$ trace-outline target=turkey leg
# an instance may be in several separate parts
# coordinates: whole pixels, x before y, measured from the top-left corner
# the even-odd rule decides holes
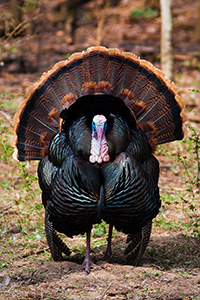
[[[111,245],[112,235],[113,226],[111,223],[109,226],[109,232],[107,240],[108,242],[106,252],[104,258],[105,261],[109,261],[109,262],[113,260]]]
[[[90,245],[91,229],[91,228],[87,231],[86,235],[87,233],[86,254],[85,258],[81,266],[71,268],[71,270],[81,270],[85,269],[87,276],[90,272],[90,269],[95,267],[99,269],[101,269],[103,268],[99,266],[95,264],[94,264],[90,256],[90,249],[91,251]]]

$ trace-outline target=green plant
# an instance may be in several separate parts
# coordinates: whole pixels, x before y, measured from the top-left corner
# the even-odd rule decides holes
[[[130,16],[132,19],[135,18],[143,17],[144,18],[152,18],[157,16],[158,14],[159,13],[155,10],[154,10],[147,6],[144,6],[146,7],[142,7],[141,9],[136,9],[132,12]]]
[[[196,128],[192,126],[188,126],[188,136],[181,141],[176,143],[176,155],[166,149],[160,147],[157,151],[164,153],[168,157],[172,159],[180,165],[179,171],[181,171],[181,175],[184,182],[183,188],[181,191],[171,188],[172,193],[164,192],[161,197],[163,201],[163,205],[161,210],[161,214],[164,211],[166,206],[174,204],[177,205],[177,209],[181,204],[182,217],[176,220],[176,227],[177,225],[186,231],[194,234],[200,236],[200,203],[199,205],[200,188],[200,135]],[[168,219],[163,215],[165,219],[161,219],[156,220],[155,225],[157,221],[162,227],[164,227],[170,224]],[[173,222],[171,222],[171,226],[174,226]]]
[[[16,162],[13,158],[13,154],[14,150],[11,146],[12,132],[11,133],[12,127],[13,119],[10,113],[14,107],[16,110],[16,103],[15,98],[20,96],[4,92],[0,98],[0,157],[3,171],[0,176],[1,180],[0,189],[0,195],[3,200],[1,203],[3,211],[5,206],[3,203],[9,202],[8,209],[12,206],[14,217],[10,218],[9,214],[5,215],[1,213],[0,218],[0,222],[2,223],[1,230],[5,228],[10,229],[13,227],[19,227],[26,232],[27,228],[31,227],[34,222],[41,228],[41,224],[43,220],[41,212],[43,208],[41,201],[36,201],[39,197],[40,191],[38,185],[38,180],[34,170],[29,168],[29,163],[24,163]]]
[[[190,224],[193,228],[193,232],[198,234],[200,237],[200,217],[199,213],[200,207],[199,201],[197,201],[197,196],[199,199],[200,191],[200,157],[199,153],[200,147],[200,136],[198,131],[193,127],[189,125],[190,136],[182,141],[182,144],[186,146],[187,155],[181,155],[180,152],[177,154],[176,161],[181,163],[184,169],[183,174],[184,180],[185,178],[186,190],[180,197],[184,205],[184,209],[186,213],[190,219]]]
[[[107,222],[103,221],[99,224],[95,224],[93,227],[93,237],[98,236],[106,235],[107,233],[106,223]]]

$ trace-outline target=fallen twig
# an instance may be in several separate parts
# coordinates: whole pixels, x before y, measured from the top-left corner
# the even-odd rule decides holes
[[[11,208],[12,206],[12,202],[7,205],[7,206],[0,210],[0,214],[1,213]]]
[[[10,115],[9,115],[3,111],[0,111],[1,115],[7,119],[7,120],[12,121]]]
[[[2,47],[7,43],[9,39],[13,37],[14,34],[18,31],[25,25],[35,20],[36,18],[37,20],[40,16],[41,15],[38,15],[34,16],[34,17],[27,20],[25,20],[17,25],[13,30],[1,44]]]
[[[102,295],[100,299],[101,300],[103,299],[106,293],[109,289],[111,287],[112,283],[110,283]]]
[[[49,247],[48,247],[46,248],[45,248],[38,250],[35,251],[31,250],[21,255],[20,254],[20,258],[25,258],[32,255],[36,255],[49,250]]]
[[[168,168],[177,167],[177,165],[170,164],[172,165],[160,165],[160,168]]]

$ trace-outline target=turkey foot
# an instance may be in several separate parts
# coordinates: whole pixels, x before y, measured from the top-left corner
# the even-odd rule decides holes
[[[91,230],[90,228],[87,232],[87,239],[86,254],[85,258],[82,264],[82,265],[75,267],[70,268],[70,270],[83,270],[85,269],[87,276],[90,272],[90,269],[95,267],[99,269],[101,269],[103,268],[93,263],[91,258],[90,255],[90,240]]]
[[[108,242],[106,252],[104,258],[105,261],[110,262],[114,262],[112,251],[111,246],[112,233],[113,225],[110,224],[109,227],[109,234],[107,240]]]
[[[89,256],[89,258],[86,256],[83,263],[79,266],[70,268],[70,270],[84,270],[84,268],[87,275],[90,273],[90,269],[93,268],[103,269],[102,267],[95,264],[93,262]]]

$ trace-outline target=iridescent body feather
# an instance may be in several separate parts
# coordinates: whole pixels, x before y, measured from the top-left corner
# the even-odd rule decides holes
[[[159,164],[153,153],[157,145],[183,138],[183,123],[185,118],[182,110],[184,106],[174,85],[167,80],[162,73],[148,62],[142,60],[130,53],[125,53],[115,49],[108,49],[101,47],[91,47],[86,52],[73,54],[69,60],[57,63],[53,69],[42,76],[41,80],[32,88],[27,99],[22,103],[15,117],[13,146],[16,148],[15,155],[19,160],[41,159],[38,170],[39,181],[42,192],[42,198],[45,209],[45,225],[48,243],[54,260],[62,260],[62,252],[69,256],[70,252],[58,236],[57,231],[65,234],[70,237],[87,232],[87,240],[86,257],[82,266],[88,273],[94,265],[90,257],[90,236],[92,225],[104,220],[110,225],[107,250],[104,258],[108,260],[112,257],[111,242],[113,226],[129,235],[127,240],[129,244],[125,252],[128,262],[137,265],[142,257],[150,237],[152,220],[157,214],[161,205],[158,188]]]

